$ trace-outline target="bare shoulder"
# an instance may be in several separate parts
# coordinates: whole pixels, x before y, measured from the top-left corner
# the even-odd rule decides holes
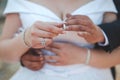
[[[0,40],[1,38],[2,40],[5,39],[12,38],[13,36],[16,32],[17,30],[18,32],[18,29],[22,26],[21,21],[19,17],[19,14],[16,13],[12,14],[14,13],[10,14],[7,14],[6,17],[5,21],[2,32]]]
[[[103,23],[109,23],[115,21],[117,18],[117,14],[112,12],[106,12],[105,14],[104,12]]]

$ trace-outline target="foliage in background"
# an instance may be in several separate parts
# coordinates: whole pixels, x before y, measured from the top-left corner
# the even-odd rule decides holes
[[[7,0],[0,0],[0,19],[2,16],[2,14],[7,2]]]

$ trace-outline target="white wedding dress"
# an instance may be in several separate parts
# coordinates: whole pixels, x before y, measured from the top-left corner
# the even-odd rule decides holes
[[[24,67],[21,67],[17,72],[11,79],[12,80],[113,80],[110,69],[100,69],[83,64],[70,65],[66,66],[54,66],[47,64],[46,63],[42,70],[36,71],[32,71]],[[45,7],[41,5],[36,4],[27,0],[8,0],[8,2],[6,8],[4,12],[4,14],[13,13],[19,13],[21,21],[22,21],[22,25],[21,29],[24,30],[29,27],[35,22],[41,20],[39,21],[52,22],[62,22],[62,20],[58,17],[52,11]],[[71,13],[73,15],[79,14],[84,15],[85,15],[89,16],[92,21],[97,25],[102,23],[103,15],[106,12],[117,12],[112,0],[90,0],[92,1],[88,3],[83,6],[80,7]],[[87,43],[84,39],[77,36],[76,32],[67,32],[67,34],[61,35],[56,38],[56,40],[68,41],[75,44],[76,45],[86,47],[93,47],[93,46]],[[48,54],[50,53],[51,55],[51,52],[47,52]]]

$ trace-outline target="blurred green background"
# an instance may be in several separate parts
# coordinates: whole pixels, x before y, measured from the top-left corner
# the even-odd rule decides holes
[[[1,31],[2,26],[1,28],[1,26],[4,20],[4,16],[3,18],[2,13],[5,7],[7,0],[0,0],[0,33]]]

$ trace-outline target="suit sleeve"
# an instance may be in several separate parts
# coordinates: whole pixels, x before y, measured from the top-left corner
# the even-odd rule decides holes
[[[105,49],[107,51],[111,51],[116,48],[120,45],[120,19],[111,23],[108,23],[99,25],[102,30],[104,31],[107,36],[109,43],[109,45],[107,46],[101,46],[101,48]],[[100,46],[99,45],[99,47],[100,47]]]

